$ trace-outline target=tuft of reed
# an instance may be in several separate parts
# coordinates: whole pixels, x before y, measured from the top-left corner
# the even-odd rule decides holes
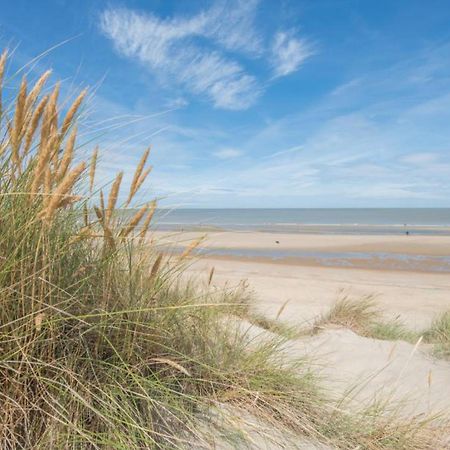
[[[47,97],[40,95],[49,76],[44,75],[29,93],[23,80],[11,105],[1,110],[0,127],[5,139],[0,157],[0,329],[0,440],[2,449],[109,449],[213,448],[227,442],[236,445],[235,435],[244,447],[248,442],[236,421],[227,419],[230,410],[235,420],[242,410],[284,434],[294,436],[289,448],[304,438],[343,449],[441,449],[442,430],[421,419],[406,423],[380,416],[356,416],[338,409],[328,400],[303,361],[280,361],[279,354],[283,339],[279,336],[255,344],[244,331],[229,324],[244,301],[244,292],[235,292],[235,299],[216,290],[204,290],[184,279],[179,258],[164,259],[157,247],[144,239],[157,204],[148,202],[131,218],[120,224],[114,219],[120,199],[121,175],[112,185],[106,209],[102,192],[97,206],[95,197],[85,195],[92,189],[91,165],[80,156],[76,145],[78,115],[85,93],[79,95],[62,119],[58,83]],[[137,172],[132,201],[148,171],[142,166]],[[0,56],[0,83],[3,77],[6,55]],[[182,260],[190,255],[201,241],[192,243]],[[144,216],[144,235],[138,226]],[[90,219],[91,207],[99,220]]]
[[[348,294],[342,293],[340,298],[335,302],[327,313],[319,317],[315,322],[313,326],[313,333],[317,333],[329,324],[345,327],[362,336],[382,340],[402,340],[415,344],[420,337],[420,333],[410,330],[397,318],[388,320],[384,318],[374,296],[368,296],[356,299],[350,298]]]
[[[443,313],[436,317],[432,323],[430,328],[424,332],[424,340],[429,343],[434,344],[434,352],[436,356],[446,359],[450,359],[450,311],[448,311]]]

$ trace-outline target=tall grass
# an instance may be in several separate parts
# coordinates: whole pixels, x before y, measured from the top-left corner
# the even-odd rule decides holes
[[[352,416],[330,407],[304,363],[281,361],[277,352],[283,340],[271,337],[256,343],[230,320],[241,300],[180,281],[179,275],[190,252],[168,262],[146,238],[155,208],[155,202],[143,203],[133,217],[121,223],[115,209],[132,202],[148,174],[146,150],[138,166],[131,187],[120,204],[123,174],[118,173],[108,192],[99,194],[99,205],[90,194],[95,188],[97,150],[85,161],[79,156],[76,123],[85,95],[83,91],[63,113],[59,101],[59,85],[46,92],[47,73],[30,89],[24,77],[14,100],[2,106],[0,114],[0,329],[0,433],[1,449],[109,449],[212,448],[219,441],[236,435],[234,421],[217,419],[218,412],[243,410],[280,429],[345,448],[402,449],[436,448],[438,435],[423,422],[400,423],[380,417]],[[3,78],[6,56],[0,58],[0,84]]]
[[[313,332],[316,332],[330,324],[345,327],[362,336],[367,337],[384,340],[402,340],[414,343],[420,338],[420,334],[409,329],[398,319],[386,320],[383,316],[378,304],[373,296],[368,296],[356,299],[353,299],[344,294],[332,306],[328,312],[317,319],[314,324]]]
[[[447,311],[438,316],[433,322],[428,330],[425,331],[424,336],[425,341],[434,344],[434,351],[435,355],[446,359],[450,359],[450,311]]]

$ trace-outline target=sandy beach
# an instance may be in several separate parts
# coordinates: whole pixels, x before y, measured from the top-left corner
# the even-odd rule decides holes
[[[450,237],[439,236],[313,235],[279,234],[255,232],[219,232],[209,234],[200,246],[208,251],[200,258],[193,258],[189,270],[190,276],[207,281],[210,270],[214,267],[213,285],[217,288],[232,288],[245,279],[254,294],[254,310],[265,317],[308,328],[318,316],[327,312],[336,301],[344,296],[356,300],[373,295],[386,319],[397,319],[409,328],[420,332],[430,326],[434,318],[450,308],[450,275],[431,268],[427,258],[446,257],[450,252]],[[426,344],[373,339],[361,336],[346,328],[332,327],[312,336],[293,340],[288,342],[288,354],[293,357],[311,356],[327,390],[339,399],[345,396],[357,409],[376,401],[388,399],[398,406],[398,414],[409,416],[439,412],[450,415],[450,398],[442,395],[450,384],[450,362],[431,357]],[[156,237],[161,243],[177,248],[199,238],[200,233],[158,233]],[[280,249],[292,251],[313,251],[324,256],[320,258],[273,258],[271,251]],[[354,266],[329,266],[326,254],[331,253],[353,254]],[[412,258],[419,258],[420,263],[412,270],[407,264],[400,270],[391,264],[399,254]],[[385,254],[385,265],[381,270],[376,262],[371,266],[370,254]],[[269,332],[249,323],[248,334],[263,337]],[[240,249],[240,256],[216,254],[219,249]],[[255,257],[254,250],[266,250],[266,257]],[[360,252],[370,256],[362,261],[357,256]]]
[[[288,250],[318,250],[336,252],[342,251],[349,252],[369,252],[400,253],[413,255],[450,256],[450,236],[418,235],[353,235],[331,234],[306,234],[284,233],[249,232],[222,231],[218,232],[194,232],[190,231],[181,233],[173,232],[155,232],[155,238],[177,245],[184,244],[205,235],[205,247],[210,248],[226,248]]]
[[[214,280],[218,284],[237,284],[241,280],[248,280],[250,288],[254,291],[258,310],[270,317],[275,317],[283,304],[288,302],[279,319],[299,323],[309,323],[326,310],[341,296],[346,295],[356,299],[370,295],[375,296],[382,310],[391,317],[399,317],[413,328],[420,329],[429,325],[435,316],[450,307],[450,274],[430,269],[428,257],[444,257],[450,254],[450,237],[444,236],[305,235],[249,232],[220,232],[208,234],[201,246],[210,252],[191,265],[191,273],[205,277],[211,268],[215,268]],[[314,251],[326,257],[320,258],[278,258],[248,256],[218,255],[213,252],[218,249],[241,249],[245,255],[245,249],[271,251],[280,249]],[[175,247],[186,245],[199,237],[201,233],[156,233],[156,240]],[[394,257],[399,254],[422,258],[412,271],[406,266],[399,270],[392,268],[393,262],[390,256]],[[353,266],[332,266],[326,258],[327,252],[352,254]],[[361,253],[368,255],[372,253],[384,253],[383,269],[371,267],[372,260],[368,257],[361,262],[357,257]]]

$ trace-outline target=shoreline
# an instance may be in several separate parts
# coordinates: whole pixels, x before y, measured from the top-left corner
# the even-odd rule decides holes
[[[422,274],[434,274],[448,277],[450,273],[450,267],[445,270],[434,270],[424,264],[420,267],[413,267],[389,265],[392,260],[387,260],[388,264],[383,267],[374,265],[369,259],[365,265],[359,261],[353,265],[337,264],[324,264],[322,258],[297,258],[293,257],[281,258],[275,258],[260,256],[250,256],[222,255],[215,253],[202,253],[196,255],[199,259],[221,261],[231,261],[260,264],[271,264],[283,266],[299,267],[332,268],[346,270],[356,270],[382,272],[402,272]]]
[[[440,225],[421,225],[389,224],[385,225],[365,224],[282,224],[254,225],[244,225],[224,226],[216,224],[207,224],[203,225],[193,224],[163,223],[156,226],[159,233],[179,233],[194,232],[213,233],[217,232],[240,233],[262,233],[288,235],[325,235],[346,236],[363,235],[372,236],[376,235],[385,236],[401,236],[409,234],[411,236],[450,236],[450,226]]]
[[[174,246],[185,245],[204,236],[206,238],[200,247],[212,249],[222,248],[231,249],[304,250],[338,252],[357,252],[400,253],[414,255],[439,256],[450,256],[450,236],[408,235],[347,235],[319,234],[315,235],[296,233],[290,234],[261,232],[221,231],[208,232],[190,231],[177,232],[155,231],[151,234],[161,243]]]
[[[216,232],[210,233],[186,232],[180,233],[154,232],[153,236],[167,253],[180,253],[188,245],[206,236],[193,253],[197,256],[209,259],[215,259],[273,263],[279,265],[345,268],[349,270],[354,269],[415,272],[422,273],[450,273],[450,237],[431,236],[341,235],[306,235],[302,234],[286,235],[272,233],[246,232]]]

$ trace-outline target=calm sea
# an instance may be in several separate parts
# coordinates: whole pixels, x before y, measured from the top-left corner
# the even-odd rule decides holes
[[[347,208],[338,209],[171,209],[161,209],[157,211],[155,223],[158,230],[226,230],[298,233],[375,234],[425,234],[450,235],[450,208],[400,208],[396,209],[370,208],[353,209]]]

